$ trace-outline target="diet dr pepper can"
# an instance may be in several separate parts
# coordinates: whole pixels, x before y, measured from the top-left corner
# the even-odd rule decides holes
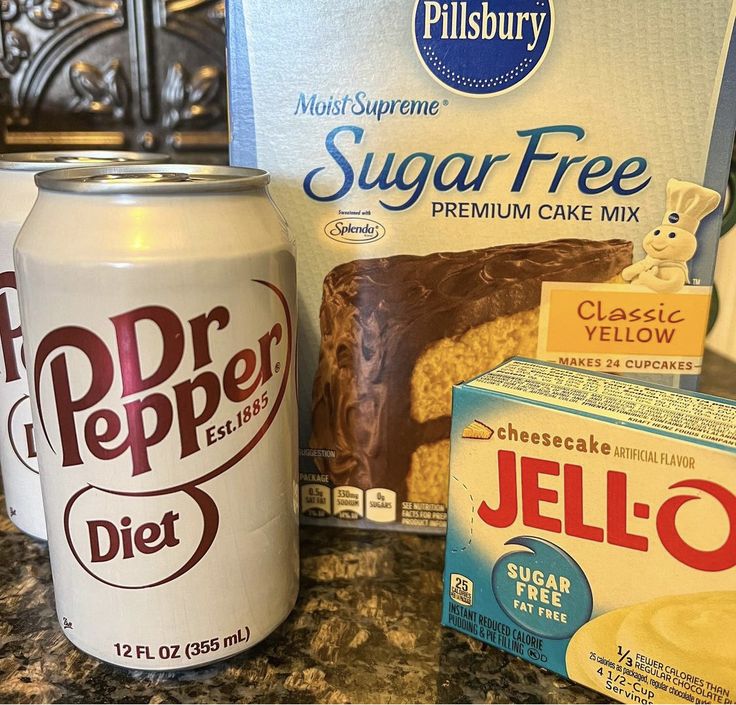
[[[115,163],[158,163],[170,161],[168,155],[109,151],[56,151],[19,153],[0,155],[0,461],[8,515],[19,529],[37,538],[46,539],[46,534],[31,417],[31,412],[23,353],[13,260],[13,243],[37,196],[37,188],[33,177],[42,171],[80,165]]]
[[[263,639],[287,618],[298,592],[298,522],[295,366],[296,283],[294,251],[284,222],[267,195],[268,173],[259,170],[196,166],[77,168],[38,175],[39,197],[16,243],[15,257],[58,618],[65,635],[80,649],[105,661],[135,669],[166,670],[199,666],[239,653]]]

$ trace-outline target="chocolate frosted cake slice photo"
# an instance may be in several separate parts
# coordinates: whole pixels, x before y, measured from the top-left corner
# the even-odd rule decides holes
[[[396,492],[399,509],[403,502],[447,505],[451,396],[452,385],[476,376],[514,355],[536,356],[542,282],[614,282],[632,261],[633,243],[620,239],[601,240],[562,239],[533,244],[514,244],[457,252],[405,255],[350,261],[333,268],[324,279],[320,319],[321,340],[318,366],[313,384],[311,448],[332,451],[314,460],[320,472],[327,474],[333,483],[362,489],[383,488]]]

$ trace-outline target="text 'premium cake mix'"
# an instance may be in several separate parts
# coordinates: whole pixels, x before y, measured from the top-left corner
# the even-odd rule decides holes
[[[441,532],[446,522],[451,388],[515,354],[694,389],[700,369],[735,115],[734,0],[663,0],[592,3],[581,0],[381,0],[303,1],[228,0],[229,72],[233,164],[262,166],[273,173],[273,196],[289,222],[299,246],[301,512],[305,520]]]

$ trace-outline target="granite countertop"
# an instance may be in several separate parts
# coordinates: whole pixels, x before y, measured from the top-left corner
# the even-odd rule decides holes
[[[194,702],[292,702],[303,703],[394,702],[539,702],[562,703],[607,702],[603,697],[502,652],[439,626],[444,540],[398,533],[306,528],[302,530],[302,580],[300,598],[292,615],[272,636],[248,652],[212,667],[175,674],[147,674],[113,667],[77,651],[60,632],[54,612],[52,588],[45,544],[33,541],[18,532],[4,516],[0,522],[0,702],[114,702],[133,703]],[[709,354],[701,387],[706,392],[736,397],[736,365]]]

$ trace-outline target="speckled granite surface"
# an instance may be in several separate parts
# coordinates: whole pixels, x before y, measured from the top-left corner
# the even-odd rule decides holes
[[[585,702],[595,697],[529,665],[439,627],[443,552],[443,540],[383,532],[305,528],[302,533],[303,577],[300,599],[291,617],[272,637],[248,653],[212,667],[174,675],[150,675],[126,671],[104,664],[77,651],[65,638],[56,623],[45,546],[25,538],[4,519],[0,529],[0,702],[299,702],[539,702]]]
[[[4,516],[0,521],[0,702],[139,703],[190,702],[284,702],[307,703],[390,702],[540,702],[563,703],[606,702],[602,697],[519,660],[439,626],[444,540],[392,533],[306,528],[302,529],[302,588],[296,610],[274,635],[248,653],[208,668],[176,674],[143,674],[112,667],[77,651],[63,636],[57,624],[45,545],[22,536]],[[710,355],[703,390],[736,397],[736,366]]]

